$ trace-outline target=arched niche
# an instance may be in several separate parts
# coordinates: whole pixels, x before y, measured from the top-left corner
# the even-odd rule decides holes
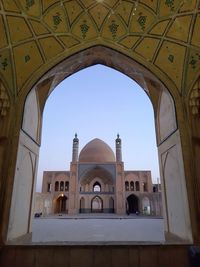
[[[54,209],[55,213],[67,213],[68,211],[68,198],[63,194],[59,195],[55,200],[55,202]]]
[[[93,185],[93,192],[101,192],[101,184],[99,182],[95,182]]]
[[[137,214],[139,211],[139,200],[137,196],[133,194],[131,194],[127,197],[128,209],[129,210],[127,210],[130,215],[130,213],[134,214]]]
[[[79,177],[80,185],[84,187],[84,186],[88,185],[88,189],[91,191],[94,191],[94,183],[97,182],[99,183],[101,191],[105,191],[106,184],[107,185],[113,185],[114,181],[113,179],[114,175],[111,171],[108,171],[105,167],[97,165],[89,165],[91,166],[87,166],[86,168],[82,173],[80,170],[79,175]]]
[[[129,182],[127,181],[125,181],[125,191],[129,191]]]
[[[96,195],[93,199],[92,197],[91,204],[91,212],[94,213],[99,213],[103,212],[103,201],[101,197],[97,196]]]
[[[179,117],[183,116],[183,113],[179,94],[175,90],[167,89],[163,83],[151,72],[135,61],[119,52],[103,46],[95,46],[75,54],[61,62],[44,74],[29,92],[27,96],[27,100],[21,101],[22,106],[24,102],[25,111],[23,115],[23,122],[19,140],[19,147],[18,151],[21,151],[20,146],[24,147],[24,140],[27,139],[30,145],[24,149],[32,151],[36,154],[38,159],[39,138],[41,133],[41,125],[43,109],[48,96],[63,79],[82,69],[95,64],[102,64],[115,69],[123,73],[136,81],[143,89],[149,97],[152,103],[154,110],[155,120],[161,179],[163,186],[163,194],[165,226],[166,234],[170,234],[188,242],[192,242],[192,235],[189,210],[188,205],[188,199],[186,187],[186,183],[182,153],[182,148],[180,136],[180,132],[182,128],[178,129],[177,122],[176,106],[179,106]],[[171,162],[172,166],[165,164],[166,153],[176,155],[175,160]],[[181,210],[184,204],[184,213],[177,212],[173,207],[174,200],[178,203]],[[15,184],[12,195],[10,219],[12,217],[12,207],[16,198]],[[26,217],[22,215],[22,219],[15,218],[16,227],[23,220],[27,221]],[[33,98],[32,112],[26,112],[26,106],[31,104]],[[27,233],[27,228],[23,228],[21,232],[15,232],[15,236]],[[9,221],[8,239],[11,238],[10,233],[12,226]],[[172,180],[168,169],[172,169],[174,180]],[[27,210],[29,207],[29,215],[31,209],[29,201],[27,203]],[[171,193],[170,189],[172,186],[177,193]],[[27,123],[35,118],[33,125]],[[23,171],[22,166],[19,167],[23,177]],[[27,184],[27,191],[31,185]],[[16,180],[17,174],[15,174],[14,180]],[[33,184],[35,186],[35,175]],[[30,150],[29,146],[32,146],[32,150]],[[18,157],[22,157],[19,152]],[[24,196],[19,194],[19,198]]]
[[[143,196],[142,203],[142,210],[143,214],[148,215],[150,215],[151,211],[150,206],[150,202],[149,198],[145,196],[144,198]]]
[[[79,208],[80,213],[84,213],[85,211],[85,198],[83,197],[81,197],[80,202],[80,210]]]

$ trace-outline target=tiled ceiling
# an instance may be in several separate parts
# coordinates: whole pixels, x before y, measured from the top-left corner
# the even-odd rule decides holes
[[[1,0],[0,5],[0,77],[10,97],[16,98],[19,93],[38,69],[41,74],[44,67],[53,62],[59,56],[66,57],[92,44],[103,44],[115,49],[123,50],[139,62],[145,64],[150,69],[157,69],[166,78],[171,80],[179,92],[186,94],[199,75],[200,71],[200,5],[198,0],[142,0],[138,1],[114,0],[73,0],[67,1],[63,0]]]

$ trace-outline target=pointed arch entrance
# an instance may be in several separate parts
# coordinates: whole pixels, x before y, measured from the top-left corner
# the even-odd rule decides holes
[[[189,142],[187,135],[180,135],[186,131],[184,123],[176,123],[184,121],[184,112],[180,94],[169,80],[162,79],[152,67],[152,72],[140,62],[136,62],[133,57],[129,57],[114,49],[99,45],[91,47],[85,50],[72,55],[59,63],[55,59],[54,66],[51,70],[49,66],[45,66],[46,68],[39,76],[29,80],[29,84],[19,96],[16,104],[19,108],[18,120],[15,125],[15,151],[10,159],[12,161],[17,159],[16,163],[19,167],[17,172],[15,172],[15,163],[10,170],[10,174],[15,174],[13,181],[14,188],[11,203],[10,214],[5,215],[8,222],[8,239],[12,239],[31,231],[32,205],[32,196],[34,188],[39,150],[43,109],[45,104],[46,99],[60,81],[72,74],[86,67],[96,64],[102,64],[113,68],[125,74],[136,81],[145,91],[151,100],[154,108],[156,122],[155,124],[156,128],[158,151],[160,162],[161,181],[163,186],[163,194],[165,225],[165,229],[166,233],[171,233],[185,240],[192,241],[192,235],[189,208],[188,195],[188,191],[191,198],[191,185],[186,189],[186,182],[191,184],[189,172],[188,170],[186,179],[182,151],[183,149],[184,159],[188,158],[187,153],[187,146]],[[21,159],[23,155],[29,153],[31,162],[29,170],[21,165]],[[26,185],[25,189],[21,190],[27,171],[32,173],[30,180]],[[27,205],[24,209],[25,216],[18,216],[21,210],[20,203],[26,198]],[[175,106],[177,107],[178,113],[175,112]],[[6,205],[10,206],[9,199]],[[74,204],[76,199],[71,199]],[[31,192],[27,197],[27,192]],[[14,225],[11,223],[15,221]]]
[[[64,195],[59,196],[56,200],[55,207],[55,213],[67,213],[68,211],[67,204],[68,204],[67,202],[68,198]]]
[[[103,212],[103,201],[99,196],[95,196],[91,201],[91,212],[94,213],[99,213]]]
[[[127,196],[128,208],[128,212],[131,213],[135,214],[135,213],[139,212],[139,201],[138,197],[133,194],[131,194],[128,198]]]

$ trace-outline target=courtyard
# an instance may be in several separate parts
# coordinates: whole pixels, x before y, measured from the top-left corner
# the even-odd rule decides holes
[[[164,233],[164,221],[160,218],[154,218],[135,216],[121,216],[117,215],[109,216],[94,214],[93,216],[89,215],[75,216],[64,216],[66,215],[40,218],[35,218],[33,221],[33,226],[32,243],[70,243],[85,243],[92,244],[96,242],[112,244],[116,242],[116,243],[120,244],[136,242],[146,242],[161,243],[165,242]]]

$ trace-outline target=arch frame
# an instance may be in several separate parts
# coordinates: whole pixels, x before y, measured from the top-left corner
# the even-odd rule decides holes
[[[64,213],[68,212],[68,209],[67,208],[69,199],[68,198],[65,194],[62,193],[55,197],[54,202],[54,212],[57,213]],[[65,207],[63,207],[63,204],[65,204]]]
[[[99,63],[112,67],[120,71],[136,81],[152,96],[158,91],[161,90],[170,90],[170,95],[172,95],[175,102],[175,108],[178,121],[178,124],[181,136],[181,142],[183,150],[183,159],[184,163],[189,158],[191,163],[190,155],[187,155],[186,146],[189,146],[190,142],[188,139],[187,130],[184,124],[184,106],[179,93],[172,83],[168,82],[158,74],[159,79],[154,76],[156,72],[153,74],[137,62],[133,61],[132,57],[127,57],[126,52],[120,53],[117,48],[116,51],[104,46],[96,46],[90,47],[91,51],[84,50],[79,52],[80,53],[80,58],[84,58],[84,53],[86,57],[86,63],[80,62],[71,68],[71,73],[67,75],[59,72],[57,77],[55,74],[57,70],[67,67],[64,60],[55,67],[43,75],[40,69],[39,73],[42,78],[36,82],[37,72],[32,81],[29,81],[19,95],[12,113],[10,120],[12,126],[9,132],[9,138],[13,140],[12,145],[10,144],[8,148],[9,153],[12,155],[12,161],[16,163],[17,155],[17,149],[20,136],[20,131],[24,131],[21,127],[25,101],[28,92],[33,88],[37,91],[38,96],[38,100],[40,104],[40,115],[42,115],[45,102],[51,92],[61,80],[81,69]],[[12,195],[14,181],[15,167],[12,163],[12,165],[5,174],[9,177],[8,181],[12,185],[7,189],[5,188],[4,203],[7,208],[7,212],[4,210],[3,221],[8,221],[9,216],[8,212],[11,206],[11,200],[10,196]],[[186,176],[185,180],[188,191],[188,198],[192,208],[190,212],[192,215],[192,221],[194,232],[200,232],[200,224],[198,230],[193,216],[197,213],[194,209],[193,188],[189,179],[190,173],[190,169],[188,168],[184,168]],[[114,58],[117,56],[122,55],[124,64],[125,64],[127,72],[122,70],[120,62],[116,63],[107,56],[109,53],[113,55],[111,51],[115,54]],[[128,69],[131,65],[130,60],[139,72],[133,72],[134,76],[128,73]],[[158,103],[154,96],[152,103],[154,108],[155,116]],[[71,61],[75,60],[76,54],[70,56],[67,60],[69,59],[68,64],[72,66]],[[2,240],[6,240],[7,232],[6,227],[4,223],[3,236]],[[40,138],[37,140],[32,140],[39,148],[40,142]],[[13,119],[13,113],[17,113],[17,120]],[[10,159],[7,159],[5,166],[9,166]],[[154,91],[149,92],[146,84]],[[47,66],[49,68],[56,64],[55,62]],[[105,54],[101,49],[108,50]],[[94,49],[97,49],[97,54],[94,53]],[[167,89],[164,84],[169,85]],[[101,58],[102,54],[104,54],[104,58]],[[90,61],[87,57],[91,56]],[[32,88],[33,82],[35,84]]]
[[[131,213],[135,213],[134,214],[140,213],[140,202],[139,197],[135,194],[131,193],[127,196],[126,200],[128,204],[128,210],[127,210],[129,214]]]
[[[91,213],[95,212],[95,213],[99,211],[95,210],[97,211],[93,211],[93,202],[95,199],[99,199],[101,203],[101,208],[100,213],[103,213],[104,205],[103,200],[99,195],[95,195],[91,200]]]

